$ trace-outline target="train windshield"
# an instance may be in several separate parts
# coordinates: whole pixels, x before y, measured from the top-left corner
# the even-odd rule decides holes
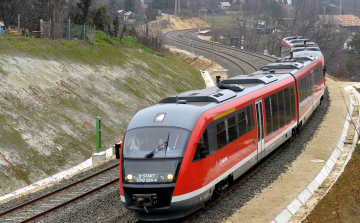
[[[183,129],[167,127],[149,127],[145,128],[141,128],[128,131],[125,135],[123,147],[123,154],[124,158],[145,158],[143,159],[158,158],[182,157],[184,153],[190,133],[189,131]]]

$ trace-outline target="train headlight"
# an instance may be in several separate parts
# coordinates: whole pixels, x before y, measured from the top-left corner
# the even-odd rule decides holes
[[[131,174],[127,174],[125,178],[126,181],[131,182],[132,182],[133,178],[133,175]]]
[[[171,181],[172,181],[174,177],[173,174],[168,174],[167,177],[168,180]]]

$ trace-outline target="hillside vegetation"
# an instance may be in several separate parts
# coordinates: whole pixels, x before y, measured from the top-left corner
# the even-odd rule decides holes
[[[188,65],[179,58],[169,53],[156,53],[140,45],[136,39],[124,37],[123,41],[115,40],[97,32],[97,42],[89,43],[78,41],[57,41],[0,35],[0,155],[0,195],[7,193],[69,168],[89,158],[95,150],[95,117],[100,116],[102,120],[102,150],[110,148],[114,143],[120,141],[128,123],[133,115],[140,109],[157,103],[161,98],[191,89],[205,88],[200,72]]]

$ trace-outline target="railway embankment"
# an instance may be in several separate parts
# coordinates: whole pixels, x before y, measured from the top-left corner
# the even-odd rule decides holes
[[[16,37],[0,36],[0,118],[2,122],[0,126],[0,196],[71,167],[89,158],[95,149],[95,117],[100,116],[102,120],[102,147],[104,151],[120,140],[130,118],[140,109],[155,104],[163,97],[192,89],[197,89],[206,87],[199,71],[190,66],[179,58],[169,53],[154,52],[140,45],[136,39],[126,38],[121,42],[99,35],[97,43],[89,43],[78,41],[57,41]]]

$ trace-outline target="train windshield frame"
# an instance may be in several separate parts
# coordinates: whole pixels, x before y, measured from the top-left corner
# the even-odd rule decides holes
[[[173,127],[141,127],[143,128],[138,128],[127,131],[125,134],[122,152],[124,158],[144,159],[163,158],[176,158],[183,157],[185,152],[186,147],[190,136],[190,131],[185,129]],[[151,156],[146,156],[150,153],[154,154]],[[162,148],[165,144],[166,149]]]

